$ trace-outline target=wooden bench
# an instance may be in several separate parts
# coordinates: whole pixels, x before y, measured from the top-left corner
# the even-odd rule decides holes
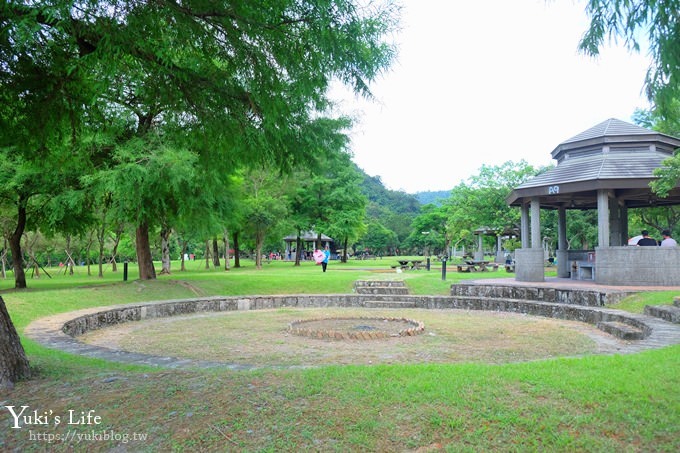
[[[457,266],[457,271],[462,273],[463,272],[470,272],[470,266],[458,265]]]

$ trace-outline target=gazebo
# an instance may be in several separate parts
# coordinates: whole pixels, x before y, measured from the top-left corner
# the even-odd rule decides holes
[[[292,234],[283,238],[286,245],[285,255],[284,259],[293,259],[292,252],[297,242],[298,235]],[[308,245],[316,242],[318,238],[318,234],[313,231],[303,231],[299,236],[302,242],[303,250],[307,250]],[[334,250],[334,240],[327,235],[321,234],[322,247],[329,246],[332,253]]]
[[[474,261],[484,261],[483,240],[483,236],[492,236],[496,238],[496,250],[495,263],[503,263],[505,260],[502,243],[504,237],[506,238],[519,237],[519,231],[515,228],[496,229],[484,226],[473,231],[473,235],[477,237],[477,249],[474,254]]]
[[[659,198],[648,186],[655,177],[652,172],[680,146],[680,139],[653,131],[615,119],[609,119],[563,142],[552,151],[551,155],[557,162],[556,166],[517,187],[506,200],[510,206],[521,207],[521,248],[515,251],[516,280],[531,282],[544,281],[544,258],[540,230],[540,209],[558,210],[558,244],[557,249],[558,277],[590,280],[602,285],[680,285],[680,247],[667,248],[627,246],[628,232],[628,209],[680,204],[680,186],[676,186],[666,198]],[[598,243],[594,250],[568,250],[566,237],[567,211],[573,209],[596,209],[598,214]]]

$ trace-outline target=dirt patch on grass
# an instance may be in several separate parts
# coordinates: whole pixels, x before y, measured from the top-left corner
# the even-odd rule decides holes
[[[491,363],[495,364],[543,359],[553,357],[616,352],[621,342],[591,326],[580,322],[549,319],[512,313],[451,310],[314,308],[307,309],[288,308],[284,309],[215,313],[133,322],[88,333],[79,339],[88,343],[111,348],[158,355],[261,366],[313,366],[333,364],[459,363],[466,362]],[[424,335],[379,339],[368,342],[355,340],[323,340],[292,335],[286,329],[293,320],[340,316],[371,317],[402,317],[421,320],[425,325]]]

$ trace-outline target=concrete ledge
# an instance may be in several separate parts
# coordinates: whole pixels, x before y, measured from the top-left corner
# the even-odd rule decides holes
[[[550,302],[598,307],[617,302],[634,293],[627,291],[607,291],[587,289],[581,289],[521,286],[497,284],[484,284],[482,280],[475,283],[459,283],[451,286],[451,296],[479,296],[483,297]]]
[[[632,326],[614,321],[597,322],[597,328],[618,338],[626,340],[642,340],[645,336],[645,332]]]
[[[415,308],[432,309],[451,309],[503,311],[585,322],[594,325],[603,322],[615,322],[630,326],[641,331],[644,339],[622,346],[620,353],[628,353],[680,343],[680,326],[652,317],[597,307],[526,300],[495,299],[475,296],[391,296],[346,294],[342,295],[291,295],[215,297],[152,302],[142,304],[95,308],[56,315],[34,321],[22,333],[43,345],[73,353],[115,361],[173,367],[226,367],[234,369],[244,369],[244,365],[194,361],[132,353],[93,346],[79,342],[76,337],[88,331],[126,322],[203,312],[267,309],[289,307],[369,307],[384,303],[395,302],[394,306],[408,305]]]
[[[680,323],[680,307],[673,305],[664,305],[652,306],[646,305],[643,312],[647,315],[660,318],[673,323]]]
[[[680,247],[640,247],[622,246],[620,247],[608,247],[596,248],[596,261],[597,267],[596,280],[597,284],[610,285],[653,286],[680,286],[680,268],[678,264],[680,260]]]

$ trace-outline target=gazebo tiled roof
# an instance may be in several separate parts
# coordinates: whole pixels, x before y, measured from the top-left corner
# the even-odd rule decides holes
[[[305,231],[300,234],[301,240],[308,242],[312,242],[317,240],[319,235],[314,231]],[[292,234],[284,237],[284,241],[288,242],[292,242],[296,241],[298,236],[296,234]],[[321,240],[324,242],[330,241],[331,242],[334,240],[325,234],[321,234]]]
[[[604,137],[611,137],[633,135],[648,135],[654,133],[654,132],[642,127],[635,125],[613,118],[611,118],[563,142],[563,144],[568,144],[591,139],[596,139]]]
[[[552,151],[552,157],[558,161],[556,166],[517,187],[508,198],[509,205],[519,206],[527,197],[540,197],[542,207],[555,209],[561,206],[569,208],[591,209],[596,206],[595,192],[600,189],[608,189],[618,191],[617,197],[625,200],[628,207],[648,206],[652,198],[656,204],[680,204],[680,189],[673,191],[666,199],[657,199],[650,189],[649,184],[654,178],[653,171],[662,165],[663,161],[672,155],[675,149],[680,148],[679,139],[615,119],[609,119],[563,142]]]

